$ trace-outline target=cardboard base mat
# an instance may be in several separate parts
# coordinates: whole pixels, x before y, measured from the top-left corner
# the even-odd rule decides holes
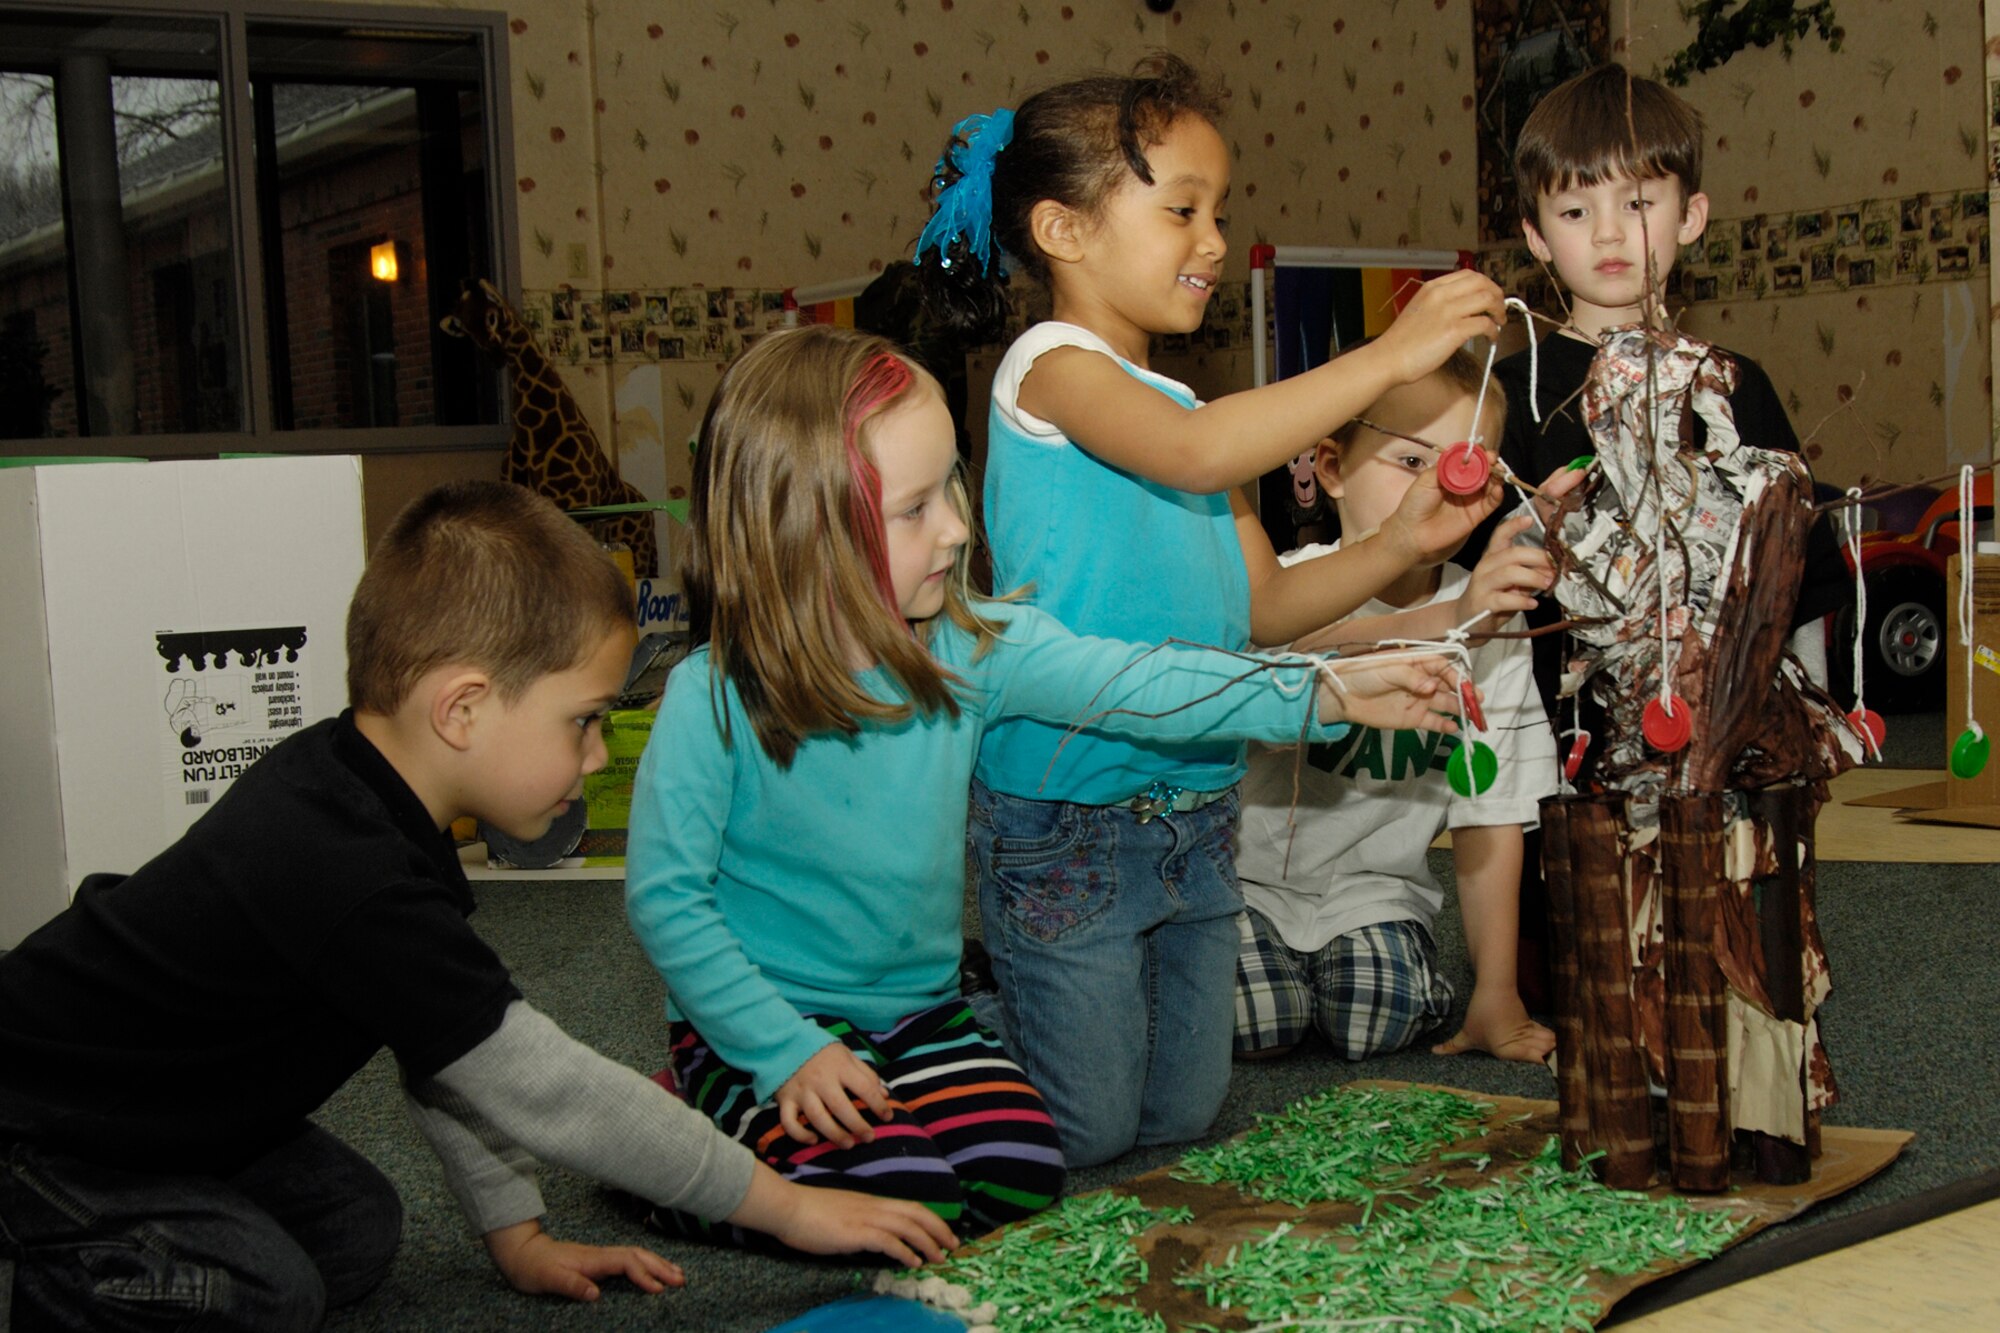
[[[1301,1208],[1247,1198],[1232,1187],[1176,1180],[1171,1165],[1109,1188],[1111,1193],[1134,1196],[1150,1208],[1185,1207],[1193,1213],[1188,1223],[1156,1225],[1136,1238],[1149,1275],[1131,1300],[1141,1310],[1162,1315],[1170,1331],[1198,1325],[1222,1330],[1247,1329],[1254,1324],[1240,1311],[1211,1308],[1200,1290],[1175,1284],[1174,1279],[1223,1260],[1232,1247],[1262,1239],[1277,1223],[1290,1222],[1301,1237],[1358,1224],[1363,1213],[1356,1204],[1325,1202]],[[1704,1207],[1734,1212],[1745,1224],[1732,1244],[1850,1189],[1889,1166],[1914,1136],[1907,1131],[1827,1127],[1822,1132],[1822,1150],[1808,1182],[1790,1186],[1765,1185],[1744,1172],[1725,1194],[1684,1196]],[[1434,1180],[1474,1189],[1518,1168],[1538,1155],[1558,1128],[1557,1103],[1396,1081],[1359,1079],[1342,1087],[1393,1089],[1427,1088],[1491,1105],[1481,1128],[1440,1150],[1440,1154],[1486,1153],[1492,1159],[1483,1174],[1464,1158],[1420,1164],[1410,1172],[1416,1202],[1428,1196],[1422,1182]],[[1602,1320],[1618,1299],[1641,1286],[1698,1263],[1662,1261],[1631,1276],[1594,1275],[1585,1289],[1600,1300]],[[1375,1205],[1378,1218],[1400,1205],[1387,1197]],[[1649,1193],[1662,1198],[1674,1192],[1658,1186]]]

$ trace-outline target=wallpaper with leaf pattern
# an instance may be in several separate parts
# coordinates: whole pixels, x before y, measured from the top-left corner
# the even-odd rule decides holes
[[[1950,0],[1842,0],[1835,9],[1847,35],[1838,54],[1807,38],[1787,58],[1778,47],[1746,51],[1683,90],[1708,121],[1704,186],[1713,204],[1702,264],[1687,266],[1689,278],[1750,274],[1732,297],[1689,290],[1684,328],[1753,356],[1770,372],[1821,479],[1847,486],[1866,476],[1916,480],[1990,453],[1992,415],[1990,324],[1978,309],[1987,299],[1987,113],[1978,55],[1986,36],[1977,6]],[[1694,35],[1676,5],[1635,3],[1629,30],[1613,4],[1614,27],[1629,47],[1620,54],[1635,68],[1653,68]],[[1794,293],[1755,289],[1758,277],[1800,286]]]
[[[862,277],[906,253],[928,211],[921,192],[952,124],[1078,71],[1125,68],[1149,49],[1168,48],[1216,72],[1233,91],[1223,130],[1236,159],[1227,281],[1242,283],[1251,242],[1475,249],[1478,239],[1472,0],[1184,0],[1166,17],[1129,0],[509,0],[514,166],[525,304],[553,340],[565,307],[574,323],[558,354],[567,380],[629,477],[653,496],[685,493],[688,438],[726,357],[767,324],[782,289]],[[1972,6],[1945,0],[1841,0],[1846,50],[1747,51],[1686,90],[1709,117],[1708,187],[1719,223],[1821,210],[1834,213],[1916,194],[1952,199],[1985,186],[1987,121],[1977,57],[1986,36]],[[1975,318],[1969,279],[1693,303],[1687,327],[1760,358],[1789,399],[1801,435],[1834,412],[1814,440],[1823,476],[1915,475],[1988,440],[1988,320]],[[1647,69],[1691,36],[1676,0],[1612,3],[1613,53]],[[1250,383],[1241,337],[1223,334],[1163,363],[1211,395]]]

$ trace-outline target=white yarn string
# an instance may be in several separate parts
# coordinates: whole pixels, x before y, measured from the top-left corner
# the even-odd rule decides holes
[[[1483,405],[1491,379],[1494,361],[1497,350],[1497,342],[1489,342],[1489,348],[1475,403],[1475,410],[1472,422],[1471,443],[1477,447],[1482,441]]]
[[[1519,310],[1528,336],[1530,356],[1529,402],[1534,421],[1540,422],[1538,403],[1538,344],[1535,337],[1532,313],[1521,298],[1509,297],[1503,301],[1503,309]],[[1546,538],[1547,530],[1522,479],[1496,453],[1496,461],[1503,481],[1514,488],[1537,528]],[[1497,344],[1489,345],[1489,352],[1475,408],[1474,431],[1478,432],[1483,418],[1483,402],[1491,376]],[[1475,432],[1473,443],[1479,444],[1481,437]]]
[[[1958,486],[1960,581],[1958,596],[1959,642],[1964,650],[1966,729],[1978,739],[1985,735],[1974,715],[1973,610],[1974,537],[1973,532],[1975,524],[1974,483],[1975,468],[1969,464],[1962,466]]]
[[[1846,493],[1856,504],[1844,512],[1845,539],[1853,566],[1855,579],[1855,622],[1852,669],[1852,684],[1860,730],[1869,755],[1879,761],[1882,755],[1872,730],[1866,723],[1864,646],[1867,617],[1867,588],[1863,572],[1859,507],[1863,493],[1859,486],[1849,487]]]
[[[1381,646],[1390,651],[1373,651],[1357,656],[1327,656],[1303,652],[1294,652],[1283,658],[1271,661],[1266,668],[1274,687],[1286,697],[1297,697],[1316,675],[1324,676],[1337,691],[1346,692],[1338,677],[1345,669],[1370,669],[1378,665],[1444,656],[1469,670],[1470,660],[1464,645],[1443,641],[1403,640],[1381,640]],[[1282,668],[1313,667],[1312,673],[1287,678]]]
[[[1497,464],[1503,482],[1514,487],[1524,507],[1538,529],[1546,536],[1547,530],[1525,484],[1503,459],[1498,459]]]
[[[1528,339],[1530,356],[1529,403],[1532,419],[1537,425],[1541,422],[1538,400],[1538,341],[1535,334],[1533,313],[1522,299],[1515,297],[1506,297],[1503,303],[1503,314],[1506,307],[1518,310],[1521,314]]]
[[[1658,634],[1661,652],[1659,699],[1662,708],[1672,717],[1671,690],[1672,661],[1667,629],[1668,588],[1667,583],[1665,530],[1665,493],[1663,485],[1660,489],[1661,520],[1656,526],[1656,575],[1658,583]]]
[[[1576,738],[1582,738],[1585,734],[1581,726],[1580,691],[1570,696],[1571,726],[1560,733],[1560,739],[1572,740],[1572,749]],[[1573,790],[1572,780],[1567,771],[1568,763],[1568,751],[1560,749],[1556,757],[1558,780],[1565,790]]]
[[[1492,615],[1492,611],[1489,609],[1481,611],[1460,625],[1446,632],[1445,639],[1450,642],[1463,644],[1468,638],[1470,630],[1475,626]]]
[[[1457,715],[1461,731],[1469,740],[1473,731],[1485,728],[1472,726],[1464,687],[1472,681],[1469,652],[1465,648],[1471,628],[1491,616],[1493,612],[1489,609],[1481,611],[1458,626],[1447,631],[1444,640],[1458,647],[1459,651],[1453,660],[1457,680],[1454,686],[1454,694],[1458,705]],[[1471,756],[1468,752],[1467,759],[1469,765]]]
[[[1273,663],[1269,674],[1280,693],[1292,698],[1300,692],[1298,685],[1322,676],[1336,692],[1344,696],[1348,692],[1338,677],[1345,668],[1371,669],[1378,665],[1440,657],[1448,658],[1461,681],[1471,679],[1471,658],[1465,643],[1466,631],[1489,613],[1483,612],[1448,633],[1444,639],[1434,641],[1395,639],[1381,641],[1382,650],[1355,657],[1326,656],[1300,652],[1285,661]],[[1309,663],[1315,670],[1310,675],[1288,682],[1275,668]],[[1454,689],[1457,717],[1462,732],[1469,732],[1462,693]]]

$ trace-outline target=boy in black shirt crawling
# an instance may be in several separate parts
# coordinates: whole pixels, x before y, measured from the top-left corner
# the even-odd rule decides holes
[[[545,1157],[662,1205],[756,1229],[812,1253],[875,1250],[912,1265],[956,1243],[942,1221],[918,1204],[789,1184],[651,1081],[573,1041],[523,999],[502,963],[465,920],[475,904],[445,828],[470,814],[522,840],[540,836],[606,758],[599,722],[622,684],[634,641],[628,587],[601,550],[549,502],[506,483],[450,483],[413,502],[383,537],[354,595],[347,626],[350,710],[278,744],[176,843],[130,876],[91,876],[66,910],[0,959],[0,1313],[11,1264],[14,1328],[314,1330],[327,1308],[362,1298],[383,1278],[400,1242],[401,1206],[386,1177],[307,1117],[385,1045],[400,1061],[409,1112],[443,1162],[448,1184],[499,1269],[518,1290],[595,1300],[600,1279],[621,1275],[648,1292],[683,1282],[677,1266],[641,1247],[568,1244],[542,1232],[534,1158]]]

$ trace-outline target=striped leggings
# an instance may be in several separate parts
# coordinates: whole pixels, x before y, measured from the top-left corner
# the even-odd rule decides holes
[[[928,1206],[966,1239],[1039,1211],[1059,1197],[1066,1173],[1053,1123],[1041,1097],[960,998],[908,1016],[886,1032],[863,1033],[842,1019],[808,1015],[878,1073],[888,1088],[893,1118],[875,1126],[875,1141],[844,1150],[830,1142],[802,1144],[784,1132],[775,1101],[756,1102],[750,1075],[724,1064],[687,1023],[672,1024],[672,1069],[683,1097],[785,1178],[801,1185],[842,1188],[916,1201]],[[777,1247],[758,1233],[660,1208],[651,1220],[664,1231],[767,1250]]]

